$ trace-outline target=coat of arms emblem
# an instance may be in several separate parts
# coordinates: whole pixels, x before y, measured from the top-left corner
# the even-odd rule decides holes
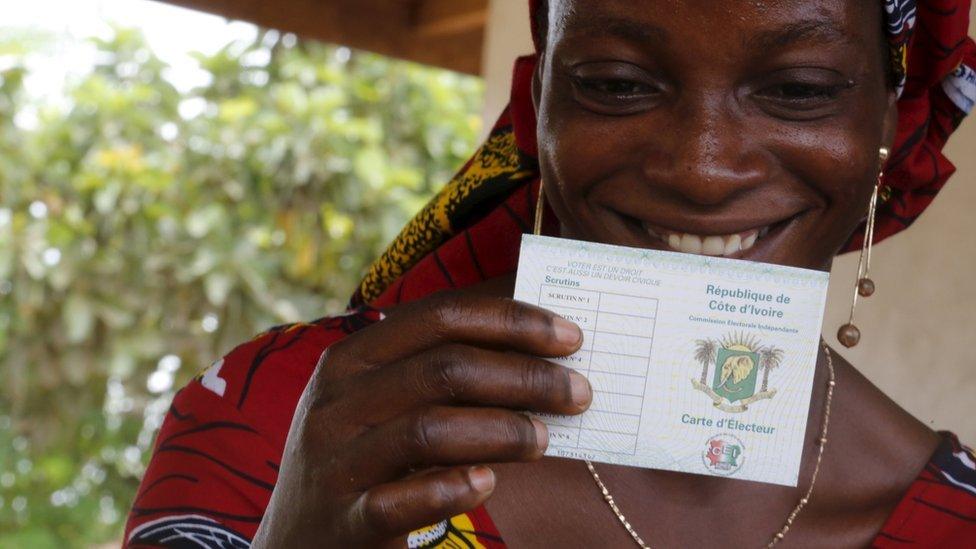
[[[776,390],[768,388],[770,371],[779,367],[783,359],[783,351],[777,347],[763,346],[755,336],[741,334],[729,334],[720,341],[709,339],[696,341],[695,358],[702,368],[700,379],[691,379],[693,387],[709,396],[713,401],[714,406],[726,412],[737,413],[746,411],[750,404],[765,399],[770,399],[776,394]],[[760,369],[762,373],[761,385],[757,391]],[[713,370],[710,377],[709,370]],[[711,376],[711,383],[707,382]]]

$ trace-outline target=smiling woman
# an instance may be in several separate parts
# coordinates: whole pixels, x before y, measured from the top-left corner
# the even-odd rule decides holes
[[[344,316],[273,329],[233,351],[178,394],[130,518],[126,541],[132,546],[177,545],[188,539],[259,546],[346,546],[605,547],[652,541],[655,546],[759,546],[784,540],[800,546],[850,547],[895,545],[956,546],[976,540],[976,458],[950,434],[934,432],[898,407],[825,345],[818,361],[810,421],[833,417],[829,442],[819,430],[807,429],[798,488],[624,467],[582,465],[576,461],[541,458],[549,440],[546,426],[519,411],[578,415],[592,403],[593,391],[582,375],[540,358],[565,356],[581,348],[580,328],[550,312],[510,300],[519,240],[539,211],[547,235],[825,270],[836,253],[862,245],[866,213],[878,194],[874,241],[908,227],[953,172],[940,150],[976,98],[976,45],[966,36],[968,0],[897,1],[812,0],[800,2],[566,1],[532,3],[537,53],[516,65],[511,104],[475,156],[417,216],[369,270]],[[728,362],[729,375],[741,377],[756,364],[742,356]]]

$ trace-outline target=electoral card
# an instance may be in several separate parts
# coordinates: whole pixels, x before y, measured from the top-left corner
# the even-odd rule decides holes
[[[522,242],[514,298],[549,309],[579,324],[585,337],[580,351],[556,361],[587,376],[595,392],[590,410],[576,417],[538,415],[549,426],[550,442],[547,455],[742,479],[792,486],[797,485],[829,276],[825,272],[723,258],[623,247],[525,234]]]

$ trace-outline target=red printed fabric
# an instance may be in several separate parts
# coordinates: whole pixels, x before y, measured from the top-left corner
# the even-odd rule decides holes
[[[882,196],[885,200],[879,207],[874,237],[877,242],[910,226],[932,201],[956,169],[941,152],[950,135],[972,110],[976,101],[976,43],[967,36],[971,6],[970,0],[922,0],[917,2],[913,0],[886,0],[886,9],[889,14],[889,36],[896,59],[901,59],[905,73],[898,104],[899,122],[892,156],[886,167]],[[850,245],[850,249],[859,248],[863,239],[860,235]]]
[[[943,441],[927,465],[905,495],[882,529],[872,546],[879,548],[922,547],[941,548],[976,548],[976,456],[972,450],[960,444],[956,437],[948,433],[943,433]]]
[[[379,319],[377,311],[365,308],[345,316],[274,328],[222,357],[177,394],[157,436],[153,455],[138,491],[126,526],[125,547],[248,547],[264,513],[277,478],[279,464],[294,409],[323,349],[354,331]]]

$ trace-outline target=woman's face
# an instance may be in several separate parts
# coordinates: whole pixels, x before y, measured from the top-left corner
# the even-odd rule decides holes
[[[538,116],[539,158],[547,195],[567,237],[640,247],[727,256],[823,270],[862,220],[877,175],[879,148],[891,145],[896,122],[895,95],[888,85],[881,6],[877,0],[724,0],[720,2],[692,0],[551,0],[546,48],[532,88]]]

